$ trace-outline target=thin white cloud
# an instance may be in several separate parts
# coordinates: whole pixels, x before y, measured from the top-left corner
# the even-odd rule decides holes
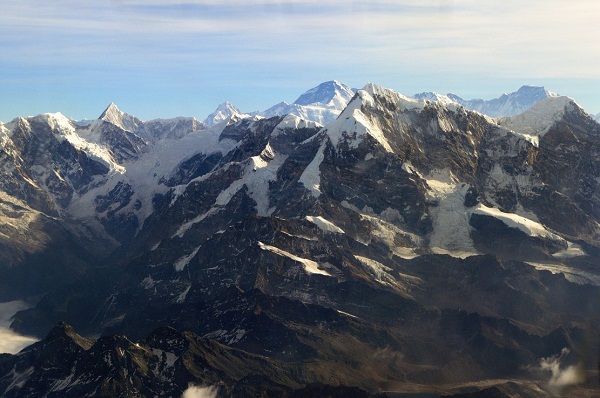
[[[18,334],[9,329],[12,316],[17,312],[28,308],[27,304],[21,301],[8,302],[0,303],[0,353],[9,353],[14,354],[26,347],[37,341],[35,338],[24,336]]]
[[[166,75],[187,76],[190,80],[197,75],[212,75],[203,84],[219,85],[249,78],[260,79],[266,76],[289,80],[289,76],[320,75],[327,79],[347,76],[377,81],[397,88],[406,76],[423,81],[419,91],[435,89],[426,85],[430,78],[422,75],[437,76],[439,80],[452,75],[455,79],[512,79],[543,78],[600,79],[600,53],[595,42],[600,33],[600,26],[594,19],[600,12],[600,3],[595,0],[566,1],[562,0],[499,1],[451,0],[360,1],[238,0],[224,2],[213,0],[116,0],[101,2],[18,0],[4,0],[0,17],[0,71],[42,68],[46,71],[69,70],[70,75],[96,80],[99,70],[110,76],[112,70],[151,78],[153,73],[163,81]],[[228,76],[227,82],[221,80],[220,75]]]
[[[532,368],[532,372],[539,373],[548,378],[546,387],[553,396],[561,396],[564,388],[568,386],[580,384],[585,381],[585,376],[582,368],[582,364],[566,366],[562,365],[571,350],[563,348],[560,354],[549,357],[543,358],[540,360],[538,368]]]
[[[5,353],[16,354],[24,348],[34,343],[39,340],[34,338],[20,335],[6,328],[0,327],[0,353]]]
[[[574,3],[556,0],[523,2],[460,2],[434,1],[374,2],[372,7],[357,7],[358,3],[334,1],[321,8],[322,1],[235,1],[223,6],[214,1],[180,1],[175,4],[208,7],[213,11],[204,16],[202,12],[164,12],[163,7],[172,11],[173,2],[159,1],[109,1],[101,6],[81,6],[79,1],[39,2],[7,1],[1,19],[5,31],[21,35],[23,42],[29,34],[30,42],[23,45],[16,57],[24,62],[34,59],[39,62],[59,63],[63,60],[85,62],[91,53],[100,54],[109,62],[133,52],[140,64],[159,60],[160,56],[183,44],[181,51],[185,56],[186,48],[198,55],[232,54],[237,63],[235,52],[242,51],[248,58],[248,48],[258,50],[252,58],[278,62],[299,53],[328,62],[327,53],[348,53],[342,58],[364,64],[365,56],[376,64],[401,62],[407,57],[416,56],[411,62],[418,69],[428,62],[446,63],[453,69],[483,67],[509,73],[532,71],[549,76],[571,74],[580,77],[600,77],[598,52],[590,51],[598,32],[592,10],[600,11],[600,6],[590,0]],[[226,12],[235,7],[249,8],[261,4],[266,6],[253,12]],[[296,13],[278,5],[297,6]],[[315,13],[307,12],[316,7]],[[572,59],[579,59],[574,66]]]

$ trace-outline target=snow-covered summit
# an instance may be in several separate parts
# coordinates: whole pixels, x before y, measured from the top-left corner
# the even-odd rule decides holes
[[[421,110],[424,106],[424,102],[414,98],[408,97],[394,90],[372,83],[367,83],[361,91],[367,92],[370,96],[378,96],[385,97],[391,101],[404,109],[415,109],[420,108]],[[360,97],[364,100],[364,96]]]
[[[111,102],[103,112],[100,116],[99,119],[100,119],[111,122],[112,121],[117,123],[120,117],[123,113],[117,106],[114,102]]]
[[[62,134],[74,132],[75,126],[72,121],[61,113],[58,112],[54,113],[44,113],[36,116],[31,119],[47,123],[52,129],[64,133]]]
[[[564,96],[553,96],[539,101],[528,110],[518,115],[499,119],[499,124],[524,136],[537,146],[539,142],[539,137],[543,136],[550,128],[555,123],[565,116],[566,113],[580,108],[578,104],[571,98]]]
[[[262,112],[256,112],[257,115],[260,115],[270,117],[271,115],[275,116],[276,115],[282,115],[291,112],[286,112],[291,106],[292,105],[284,101],[283,101],[279,103],[274,105],[266,110]]]
[[[132,132],[136,130],[143,122],[136,117],[123,112],[112,102],[111,102],[104,112],[100,115],[99,119],[115,125],[121,128]]]
[[[315,87],[307,91],[298,98],[293,104],[305,106],[319,105],[335,109],[343,109],[354,95],[354,90],[336,80],[333,80],[322,83]]]
[[[324,82],[302,94],[296,101],[291,104],[285,102],[281,102],[263,111],[254,114],[269,118],[275,116],[280,116],[288,114],[294,115],[306,120],[315,122],[324,125],[328,124],[334,121],[340,113],[348,104],[355,94],[354,90],[338,81],[334,80],[332,81]]]
[[[226,102],[219,105],[215,111],[209,115],[207,117],[203,122],[208,126],[213,126],[225,120],[234,115],[242,115],[241,111],[234,106],[230,102]]]
[[[414,98],[424,101],[428,101],[438,103],[445,106],[451,104],[458,103],[452,99],[447,95],[442,94],[435,92],[423,92],[413,95],[413,99]]]
[[[557,97],[558,95],[547,90],[543,87],[524,85],[515,92],[511,93],[506,93],[496,99],[482,102],[481,105],[480,111],[492,117],[509,116],[520,114],[531,107],[539,101],[548,98]]]
[[[395,91],[369,82],[361,89],[357,93],[337,119],[326,126],[325,130],[333,146],[338,148],[343,141],[350,148],[357,148],[368,135],[379,143],[385,152],[393,153],[393,148],[384,133],[383,128],[378,119],[373,116],[381,101],[386,103],[395,104],[400,111],[423,109],[425,105],[423,101],[407,97]],[[314,195],[318,191],[313,190]]]

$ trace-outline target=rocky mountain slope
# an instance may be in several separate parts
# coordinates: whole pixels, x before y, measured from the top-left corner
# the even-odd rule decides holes
[[[597,367],[600,285],[598,262],[600,246],[600,126],[570,98],[550,96],[516,117],[492,119],[453,102],[420,101],[370,83],[354,95],[334,121],[324,126],[292,114],[271,117],[230,115],[210,126],[188,119],[144,123],[110,106],[100,119],[80,128],[58,114],[18,120],[2,127],[3,209],[6,248],[14,236],[23,236],[7,252],[11,260],[2,272],[27,288],[28,295],[43,293],[36,306],[16,314],[13,329],[45,339],[16,355],[0,355],[0,391],[7,396],[68,396],[105,395],[180,396],[189,384],[212,387],[218,396],[265,394],[269,396],[337,396],[404,393],[459,394],[490,387],[501,394],[550,394],[558,387],[539,365],[560,357],[561,371],[571,369],[581,381]],[[17,289],[1,287],[6,299],[21,298]],[[586,385],[570,388],[583,393],[597,388],[590,377]],[[318,89],[300,97],[296,105],[313,101]],[[54,255],[55,261],[29,260],[34,255]],[[52,374],[38,372],[43,368],[55,369]]]

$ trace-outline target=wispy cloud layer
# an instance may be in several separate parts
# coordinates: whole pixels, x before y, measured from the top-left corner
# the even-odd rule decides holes
[[[595,21],[600,5],[596,0],[569,2],[562,0],[503,1],[445,0],[363,1],[237,0],[225,2],[212,0],[165,1],[115,0],[102,2],[56,1],[51,2],[4,0],[0,17],[0,49],[3,54],[0,66],[4,81],[22,78],[26,70],[31,70],[31,79],[45,85],[40,75],[50,76],[68,70],[73,85],[89,85],[90,81],[107,84],[118,74],[120,84],[136,86],[143,83],[169,85],[188,79],[199,88],[232,86],[245,81],[251,86],[258,81],[280,81],[279,86],[303,86],[334,78],[360,85],[370,79],[400,89],[418,84],[421,90],[441,88],[450,79],[455,87],[463,80],[520,79],[600,79],[600,54],[595,43],[600,27]]]
[[[18,301],[8,302],[0,303],[0,353],[9,353],[14,354],[29,345],[30,345],[38,340],[36,339],[18,334],[9,329],[11,318],[15,313],[28,307],[24,302]]]

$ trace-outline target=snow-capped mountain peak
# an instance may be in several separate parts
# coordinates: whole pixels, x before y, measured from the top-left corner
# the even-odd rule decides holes
[[[240,115],[242,114],[240,110],[227,101],[227,102],[220,104],[214,112],[207,116],[204,122],[207,126],[213,126],[225,120],[234,115]]]
[[[355,90],[336,80],[324,82],[302,94],[296,101],[290,104],[283,101],[263,111],[259,111],[248,114],[243,113],[229,102],[225,102],[218,106],[216,110],[207,117],[204,122],[207,126],[211,127],[226,120],[234,115],[238,115],[242,117],[253,116],[259,116],[268,118],[290,114],[297,116],[305,120],[314,122],[324,125],[333,121],[348,104],[355,94]]]
[[[238,113],[240,113],[240,111],[232,104],[228,101],[225,101],[227,102],[221,104],[217,107],[217,111],[234,111]]]
[[[338,81],[332,80],[321,84],[307,91],[291,104],[285,102],[281,102],[264,111],[255,113],[255,115],[263,116],[267,118],[289,114],[297,116],[305,120],[315,122],[324,125],[328,124],[335,120],[343,109],[346,107],[354,96],[355,91],[349,87]]]
[[[112,116],[117,116],[117,117],[123,114],[114,102],[111,102],[99,117],[101,119],[109,118]]]
[[[326,131],[329,138],[334,147],[339,147],[342,142],[346,144],[351,148],[357,148],[367,136],[372,137],[387,153],[392,153],[393,149],[383,131],[382,127],[375,118],[374,119],[369,111],[378,107],[377,103],[383,99],[383,102],[394,104],[401,110],[422,109],[425,104],[421,101],[407,97],[394,91],[372,83],[367,83],[350,102],[337,119],[326,127]],[[318,197],[318,192],[312,189],[313,194]],[[315,183],[310,186],[316,186]]]
[[[99,119],[115,124],[119,124],[121,119],[124,115],[124,112],[121,111],[114,102],[111,102],[101,115],[100,115]]]
[[[424,107],[424,103],[417,99],[406,96],[391,89],[372,83],[367,83],[361,91],[367,92],[370,96],[378,96],[387,98],[390,102],[394,103],[404,109],[421,109]],[[362,97],[364,102],[364,94]],[[360,96],[360,90],[359,93]]]
[[[99,119],[117,126],[123,129],[123,130],[134,131],[143,123],[141,120],[136,117],[123,112],[112,102],[111,102],[104,112],[100,115]]]
[[[279,103],[275,105],[274,105],[263,112],[258,112],[258,114],[269,115],[278,115],[287,113],[289,113],[285,111],[288,110],[290,106],[290,104],[284,101],[283,101]]]
[[[298,98],[293,104],[307,106],[320,104],[320,105],[337,109],[345,107],[354,95],[354,92],[351,88],[336,80],[333,80],[322,83],[315,87],[307,91]]]
[[[451,104],[458,103],[447,95],[442,94],[435,92],[424,92],[413,95],[413,97],[420,100],[425,101],[435,102],[443,105],[447,105]]]
[[[51,128],[65,133],[74,131],[74,125],[72,121],[61,113],[57,112],[58,113],[45,113],[34,117],[34,118],[45,122],[49,124]]]
[[[558,94],[551,92],[540,86],[523,85],[515,93],[505,93],[499,98],[494,100],[488,101],[489,104],[498,107],[499,115],[491,115],[489,116],[497,117],[505,114],[510,116],[521,113],[531,107],[539,101],[547,98],[558,97]]]
[[[568,112],[576,109],[580,109],[579,105],[571,98],[564,96],[551,96],[535,103],[531,108],[520,114],[512,117],[501,118],[499,122],[502,126],[506,127],[528,138],[533,144],[537,146],[539,142],[539,137],[544,135],[550,128],[555,123],[559,120]]]
[[[558,94],[547,90],[542,86],[523,85],[518,89],[516,93],[512,93],[513,95],[518,96],[524,98],[528,98],[534,101],[541,99],[545,97],[557,97],[560,95]],[[511,95],[510,93],[506,95]]]

